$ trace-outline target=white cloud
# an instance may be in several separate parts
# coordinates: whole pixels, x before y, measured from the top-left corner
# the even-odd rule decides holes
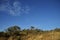
[[[8,14],[15,16],[21,16],[19,15],[26,13],[24,14],[28,14],[30,10],[28,6],[21,6],[24,4],[22,4],[18,1],[14,1],[12,4],[12,6],[9,2],[1,4],[0,7],[0,11],[4,11],[8,12]]]

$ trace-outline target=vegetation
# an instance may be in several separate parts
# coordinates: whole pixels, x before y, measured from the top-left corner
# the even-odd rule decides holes
[[[30,27],[30,29],[26,29],[20,30],[22,29],[18,26],[12,26],[8,28],[7,27],[6,31],[2,32],[0,32],[0,40],[60,40],[59,36],[60,38],[60,28],[57,28],[53,30],[45,31],[44,31],[40,29],[38,29],[33,26]]]
[[[16,35],[20,33],[20,27],[16,26],[12,26],[12,27],[7,28],[6,33],[11,36]]]

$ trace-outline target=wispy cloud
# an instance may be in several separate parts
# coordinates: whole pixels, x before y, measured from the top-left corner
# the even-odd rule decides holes
[[[8,2],[0,4],[0,11],[4,11],[11,15],[16,16],[20,16],[22,14],[28,14],[30,10],[29,6],[22,6],[23,4],[22,3],[18,1],[14,1],[12,4],[12,6],[10,2]]]

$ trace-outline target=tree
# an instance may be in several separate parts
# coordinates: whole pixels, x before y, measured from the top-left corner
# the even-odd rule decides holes
[[[5,36],[5,33],[4,32],[0,32],[0,37],[3,36]]]
[[[33,26],[31,26],[31,30],[34,30],[35,27]]]
[[[60,32],[60,28],[56,28],[56,29],[53,30],[56,31]]]
[[[43,30],[39,29],[34,29],[38,32],[43,32]]]
[[[19,26],[11,26],[13,27],[9,27],[6,31],[8,34],[9,35],[14,35],[15,33],[15,35],[19,34],[20,30],[21,30]]]

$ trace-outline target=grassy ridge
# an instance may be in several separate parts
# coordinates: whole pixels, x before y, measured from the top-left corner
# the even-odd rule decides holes
[[[60,40],[60,28],[57,28],[53,30],[47,31],[49,30],[45,31],[44,31],[40,29],[36,29],[33,27],[32,27],[29,29],[25,29],[21,30],[18,26],[15,26],[7,28],[7,31],[1,32],[0,33],[0,40]]]

